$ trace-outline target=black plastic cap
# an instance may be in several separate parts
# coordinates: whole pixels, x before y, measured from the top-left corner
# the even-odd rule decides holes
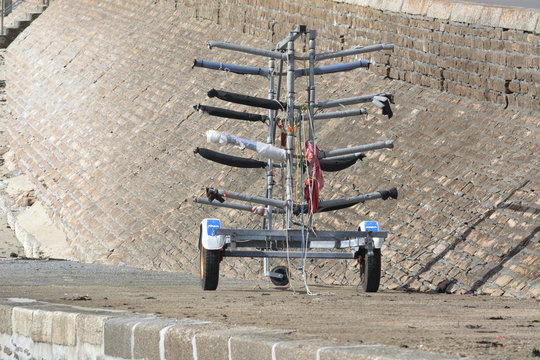
[[[379,192],[381,195],[382,200],[387,200],[388,198],[397,199],[398,195],[397,189],[395,188],[390,188],[392,189],[379,191]]]
[[[217,200],[221,203],[225,202],[225,199],[220,195],[218,190],[214,188],[206,188],[206,195],[209,201]]]

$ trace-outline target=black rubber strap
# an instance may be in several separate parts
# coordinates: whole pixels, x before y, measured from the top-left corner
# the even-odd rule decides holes
[[[222,100],[234,103],[246,105],[256,107],[269,109],[274,110],[286,110],[286,104],[282,102],[276,100],[272,100],[261,98],[219,90],[212,89],[206,94],[211,98],[216,97]]]
[[[319,160],[320,166],[323,171],[330,172],[335,172],[343,170],[355,164],[359,158],[361,160],[367,156],[363,153],[354,156],[349,159],[344,159],[332,160],[332,158],[324,159]]]
[[[218,152],[204,148],[197,147],[193,152],[200,155],[206,159],[225,165],[241,168],[265,168],[267,165],[267,163],[262,161],[246,158],[234,156]]]
[[[194,109],[198,111],[202,111],[210,115],[219,117],[243,120],[256,122],[257,121],[265,122],[268,120],[268,116],[250,113],[244,112],[240,112],[227,109],[219,108],[210,106],[200,105],[201,104],[194,106]]]

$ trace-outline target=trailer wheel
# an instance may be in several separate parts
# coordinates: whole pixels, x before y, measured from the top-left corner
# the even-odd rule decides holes
[[[216,290],[218,285],[219,277],[219,266],[221,259],[221,250],[212,250],[206,249],[202,246],[202,242],[201,238],[202,234],[202,225],[199,239],[200,259],[200,269],[201,285],[204,290]]]
[[[283,275],[281,278],[270,276],[270,279],[273,284],[277,286],[285,286],[289,284],[288,273],[287,267],[283,266],[277,266],[271,271],[275,273],[281,274]]]
[[[200,265],[201,285],[204,290],[216,290],[217,286],[218,286],[219,276],[220,250],[210,250],[202,248],[200,252]]]
[[[364,291],[369,292],[377,292],[380,284],[381,266],[381,249],[373,249],[373,256],[368,256],[367,252],[364,253],[363,260],[361,264],[360,271],[361,279],[363,286]]]

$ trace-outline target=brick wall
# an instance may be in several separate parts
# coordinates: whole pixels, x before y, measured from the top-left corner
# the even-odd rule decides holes
[[[512,8],[507,9],[473,4],[454,3],[446,1],[406,0],[386,1],[355,0],[343,1],[273,1],[265,2],[245,0],[196,1],[189,0],[185,2],[191,9],[191,15],[231,27],[248,34],[274,41],[283,39],[290,30],[290,24],[305,23],[310,27],[318,30],[319,39],[318,43],[321,50],[335,50],[355,46],[386,42],[395,44],[396,48],[392,56],[382,53],[373,55],[375,73],[394,79],[424,86],[480,101],[488,101],[507,106],[527,107],[540,112],[540,24],[539,19],[540,11]]]
[[[329,149],[394,138],[396,149],[370,153],[363,163],[337,174],[327,174],[322,199],[345,196],[396,186],[400,191],[400,201],[370,202],[336,213],[315,216],[319,228],[353,230],[362,219],[377,219],[391,234],[383,249],[383,287],[456,292],[476,291],[498,295],[540,296],[539,216],[540,212],[539,101],[536,97],[539,69],[539,32],[526,29],[462,23],[450,18],[443,19],[410,10],[415,2],[401,2],[395,10],[326,1],[106,1],[57,1],[7,49],[7,87],[10,142],[21,168],[35,179],[38,197],[52,209],[81,260],[172,271],[198,272],[198,223],[208,215],[221,218],[228,227],[259,228],[261,219],[232,210],[213,209],[192,204],[192,195],[202,195],[204,185],[224,188],[263,196],[266,179],[263,172],[230,168],[207,162],[191,152],[197,146],[206,146],[204,132],[212,128],[264,141],[267,127],[201,116],[191,108],[196,103],[214,104],[204,95],[211,86],[266,97],[266,83],[258,78],[191,68],[193,58],[266,66],[266,61],[205,47],[208,40],[229,41],[268,49],[300,22],[318,30],[318,44],[320,52],[380,42],[395,42],[395,51],[371,55],[372,72],[363,70],[317,78],[318,99],[330,99],[389,90],[396,96],[395,115],[390,121],[371,108],[366,118],[328,121],[318,132],[320,148]],[[307,267],[311,281],[338,284],[355,284],[359,281],[354,264],[344,261],[313,261]],[[229,276],[251,279],[261,276],[259,260],[226,260],[221,268]],[[227,149],[230,154],[242,155],[239,150]]]

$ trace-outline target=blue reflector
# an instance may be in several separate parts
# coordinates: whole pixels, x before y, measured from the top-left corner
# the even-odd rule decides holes
[[[378,232],[379,230],[378,222],[376,221],[364,221],[365,231],[371,231]]]
[[[220,220],[216,219],[208,219],[207,222],[206,226],[207,228],[207,235],[210,236],[214,236],[214,229],[219,228],[220,228]]]

